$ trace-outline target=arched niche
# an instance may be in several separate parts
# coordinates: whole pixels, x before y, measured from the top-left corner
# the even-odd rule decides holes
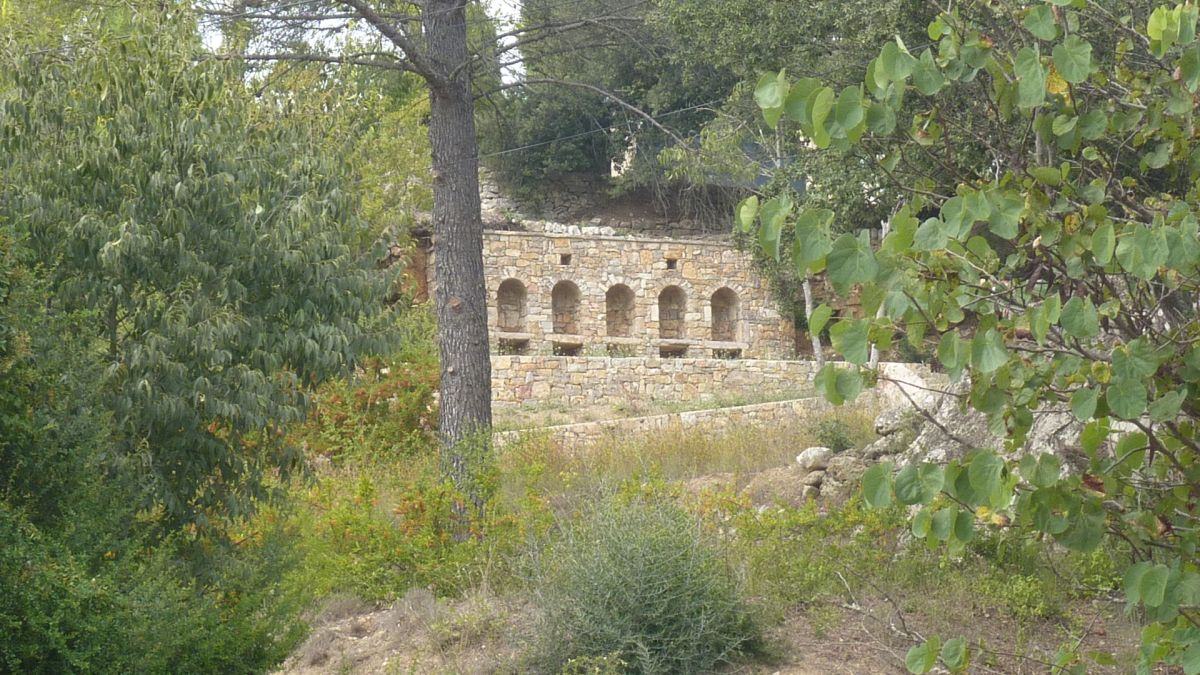
[[[553,287],[551,296],[553,320],[553,332],[557,334],[579,334],[579,325],[578,320],[581,296],[578,286],[572,282],[564,280],[559,282]]]
[[[526,319],[527,315],[526,304],[527,293],[525,285],[519,280],[510,278],[503,281],[498,288],[496,296],[497,316],[498,329],[503,332],[524,332],[526,327]]]
[[[659,330],[660,337],[666,339],[679,339],[685,337],[686,295],[682,288],[675,286],[668,286],[661,291],[658,298]]]
[[[712,341],[733,342],[737,340],[740,309],[738,296],[735,292],[727,287],[723,287],[715,292],[711,298],[711,327]]]
[[[608,289],[605,296],[606,312],[606,335],[614,337],[630,337],[634,318],[635,306],[635,297],[633,291],[627,286],[623,284],[616,284]]]

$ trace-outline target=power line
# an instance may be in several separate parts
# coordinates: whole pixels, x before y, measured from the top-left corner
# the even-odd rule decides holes
[[[579,138],[599,133],[606,133],[611,130],[607,128],[599,128],[574,134],[527,145],[479,155],[477,159],[482,159],[509,154]],[[653,118],[657,120],[674,115],[711,106],[722,101],[724,99],[716,99],[707,102],[665,112]]]

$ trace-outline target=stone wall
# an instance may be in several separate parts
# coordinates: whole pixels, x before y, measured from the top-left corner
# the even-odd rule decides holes
[[[703,410],[555,426],[532,430],[507,431],[495,434],[494,443],[498,446],[513,442],[527,434],[547,436],[554,443],[574,447],[600,441],[633,437],[651,432],[676,431],[691,429],[702,429],[707,432],[719,432],[733,428],[783,424],[793,422],[799,417],[830,409],[830,404],[820,398],[812,398]]]
[[[499,405],[554,403],[569,405],[609,405],[630,401],[685,401],[714,396],[769,396],[796,391],[809,386],[817,370],[815,362],[781,360],[635,357],[623,358],[595,357],[562,357],[494,355],[492,359],[492,383],[494,402]]]
[[[497,353],[643,356],[675,355],[693,357],[782,358],[794,355],[793,325],[774,308],[767,281],[758,275],[751,257],[728,244],[707,241],[595,236],[488,230],[484,237],[484,254],[493,352]],[[714,338],[713,296],[717,296],[717,331]],[[615,313],[616,304],[629,307]]]

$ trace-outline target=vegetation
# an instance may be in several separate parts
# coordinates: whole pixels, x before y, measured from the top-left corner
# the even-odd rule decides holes
[[[1197,10],[1191,5],[1153,7],[1055,2],[1047,4],[983,3],[963,5],[939,14],[928,26],[933,46],[913,54],[900,39],[888,42],[865,70],[864,82],[834,90],[816,79],[769,75],[759,81],[755,95],[769,124],[786,118],[817,146],[837,153],[899,137],[905,144],[877,160],[911,196],[891,219],[892,230],[878,251],[855,235],[830,236],[828,211],[794,209],[787,196],[745,202],[739,216],[748,230],[756,219],[763,249],[779,258],[780,230],[789,222],[797,233],[789,261],[802,275],[824,269],[839,292],[859,291],[866,301],[862,318],[842,318],[829,329],[834,346],[856,369],[825,368],[818,382],[832,401],[853,400],[864,383],[870,343],[936,340],[938,360],[953,374],[970,377],[965,403],[984,413],[1008,438],[1008,448],[984,448],[946,466],[909,465],[894,477],[888,464],[874,468],[863,482],[868,502],[884,507],[894,500],[921,507],[911,526],[915,536],[959,552],[987,528],[1008,528],[1086,553],[1115,536],[1131,558],[1124,572],[1125,598],[1147,615],[1139,670],[1167,662],[1200,673],[1200,572],[1194,560],[1198,458],[1195,390],[1198,363],[1195,272],[1199,261],[1193,95],[1200,83],[1200,47],[1196,43]],[[1060,457],[1042,454],[1010,460],[998,453],[1022,447],[1037,412],[1067,408],[1078,423],[1079,467],[1064,473]],[[909,652],[908,669],[924,673],[940,662],[952,671],[966,669],[971,651],[964,643],[930,640]],[[908,171],[907,158],[946,152],[956,159],[940,177]],[[990,160],[978,164],[958,161],[955,144],[966,135]],[[948,108],[967,91],[974,93],[967,127]],[[1086,669],[1085,655],[1067,650],[1055,665],[1072,671]],[[915,114],[903,102],[915,96],[923,103]]]
[[[539,629],[540,667],[551,672],[581,658],[607,657],[616,660],[622,672],[655,673],[706,671],[753,646],[756,631],[739,596],[738,584],[716,548],[706,542],[697,520],[675,505],[637,500],[602,504],[576,524],[568,524],[544,554],[535,589],[543,612]]]

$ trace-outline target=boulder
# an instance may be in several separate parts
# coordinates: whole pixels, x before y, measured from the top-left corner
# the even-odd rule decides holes
[[[803,478],[803,484],[807,486],[819,487],[824,479],[825,471],[812,471]]]
[[[798,465],[805,471],[812,471],[826,468],[834,454],[833,450],[826,447],[817,446],[808,448],[799,454],[796,459]]]
[[[805,478],[810,473],[795,465],[765,470],[754,475],[741,493],[756,506],[772,506],[780,504],[796,507],[802,506],[812,495],[816,487],[805,484]]]

